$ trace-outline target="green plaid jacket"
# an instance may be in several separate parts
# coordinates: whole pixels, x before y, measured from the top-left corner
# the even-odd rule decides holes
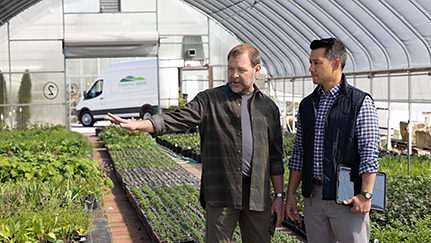
[[[173,112],[156,115],[150,118],[155,128],[153,136],[157,136],[168,133],[174,133],[198,126],[201,139],[202,174],[201,185],[201,202],[205,208],[205,202],[216,207],[225,207],[241,209],[242,205],[242,156],[241,152],[242,146],[241,117],[241,95],[232,92],[227,84],[216,88],[203,91],[184,107]],[[255,94],[252,100],[250,110],[253,139],[253,153],[252,172],[250,188],[250,210],[263,211],[269,208],[271,203],[270,188],[270,176],[284,174],[284,169],[282,157],[283,143],[279,109],[271,99],[255,87]]]

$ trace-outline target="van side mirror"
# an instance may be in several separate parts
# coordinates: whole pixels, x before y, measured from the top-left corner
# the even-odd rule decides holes
[[[83,93],[84,99],[85,99],[89,98],[87,96],[87,91],[84,91]]]

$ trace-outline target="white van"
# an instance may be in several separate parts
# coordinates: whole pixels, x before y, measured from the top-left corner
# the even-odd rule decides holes
[[[114,63],[110,65],[103,70],[91,86],[78,101],[76,109],[76,114],[80,123],[84,126],[92,126],[96,121],[101,120],[106,116],[108,112],[119,116],[123,118],[145,118],[157,113],[158,98],[157,71],[157,58]]]

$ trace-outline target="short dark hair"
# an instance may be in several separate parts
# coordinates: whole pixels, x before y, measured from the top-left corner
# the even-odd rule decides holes
[[[260,64],[261,60],[260,54],[258,50],[252,46],[248,44],[240,44],[231,49],[227,57],[228,61],[231,56],[236,57],[243,54],[248,54],[251,64],[252,67],[254,67],[259,64]]]
[[[325,48],[324,56],[329,60],[332,61],[338,58],[341,62],[341,66],[343,70],[347,60],[347,53],[345,45],[342,42],[335,38],[325,38],[327,39],[316,40],[312,41],[310,45],[310,49],[313,50],[321,48]]]

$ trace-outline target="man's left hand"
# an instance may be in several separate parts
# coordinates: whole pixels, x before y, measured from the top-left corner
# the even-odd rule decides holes
[[[277,225],[281,224],[285,216],[284,207],[284,199],[279,197],[275,197],[271,205],[271,214],[272,216],[275,212],[277,216],[277,220],[276,225]]]
[[[351,212],[358,213],[367,213],[370,211],[371,205],[371,201],[370,199],[366,199],[364,195],[359,194],[355,196],[354,196],[351,198],[342,202],[345,204],[349,204],[353,203],[353,207],[351,208]]]

